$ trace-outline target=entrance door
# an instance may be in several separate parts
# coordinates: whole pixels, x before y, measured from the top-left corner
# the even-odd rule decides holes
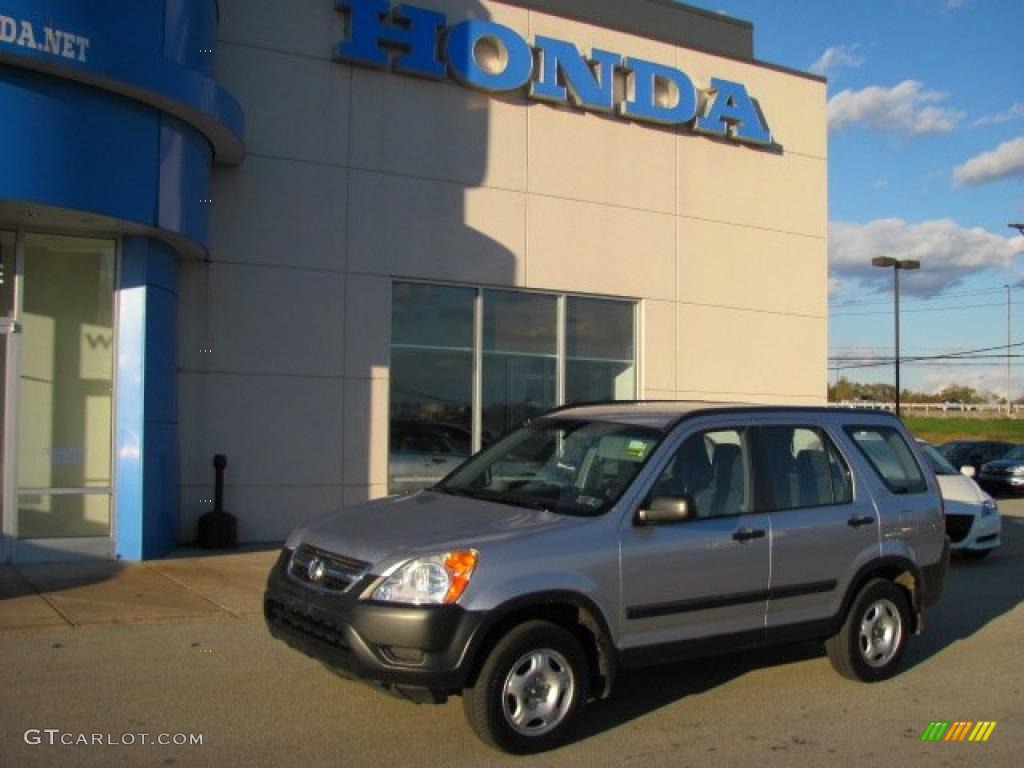
[[[18,561],[63,559],[78,556],[113,557],[112,464],[115,245],[113,241],[51,235],[25,234],[18,237],[15,265],[18,278],[12,287],[12,332],[6,333],[6,397],[4,483],[4,531],[8,539],[7,549]]]

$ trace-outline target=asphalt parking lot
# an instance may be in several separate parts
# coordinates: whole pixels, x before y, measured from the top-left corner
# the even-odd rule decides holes
[[[238,765],[351,766],[510,765],[577,766],[915,765],[1019,765],[1024,742],[1024,653],[1024,500],[1004,501],[1004,546],[985,562],[954,560],[944,598],[928,616],[926,633],[911,642],[902,675],[872,686],[838,678],[817,646],[804,645],[651,669],[622,676],[613,699],[590,706],[583,730],[571,745],[545,755],[511,759],[479,744],[464,723],[458,698],[442,706],[414,706],[338,678],[269,637],[258,613],[260,580],[273,552],[239,555],[217,568],[213,560],[162,561],[106,582],[103,591],[60,582],[45,571],[26,572],[39,595],[7,585],[0,594],[0,761],[5,765],[147,766]],[[922,732],[933,721],[997,721],[987,743],[921,742]],[[149,742],[201,735],[202,744],[141,744],[142,732]],[[90,740],[95,733],[116,744],[62,744],[59,740]],[[15,621],[7,604],[32,621]],[[123,613],[134,598],[142,613]],[[179,584],[181,594],[166,590],[167,582]],[[46,729],[57,729],[52,746]]]

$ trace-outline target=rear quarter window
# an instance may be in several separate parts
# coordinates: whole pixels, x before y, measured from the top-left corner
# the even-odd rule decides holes
[[[912,451],[897,428],[881,426],[846,426],[844,430],[880,477],[890,491],[897,494],[908,494],[925,492],[927,488],[925,477],[916,461]]]

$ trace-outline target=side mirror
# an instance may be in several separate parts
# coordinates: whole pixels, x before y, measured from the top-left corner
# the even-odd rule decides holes
[[[960,473],[965,476],[971,478],[975,477],[976,473],[975,468],[970,465],[965,465],[960,468]]]
[[[681,522],[690,519],[694,516],[694,503],[691,497],[683,496],[681,497],[656,497],[649,499],[645,506],[638,511],[638,522],[642,525],[660,524]]]

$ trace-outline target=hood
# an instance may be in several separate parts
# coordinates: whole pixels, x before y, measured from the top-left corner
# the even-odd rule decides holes
[[[957,502],[975,505],[979,505],[984,501],[991,498],[987,493],[983,491],[973,479],[959,474],[954,475],[937,475],[942,497],[945,502]]]
[[[410,496],[381,499],[343,508],[336,512],[319,518],[289,536],[289,544],[307,543],[327,551],[377,564],[383,561],[470,547],[480,548],[506,539],[579,524],[591,519],[564,515],[427,491],[422,491]]]
[[[993,469],[1005,470],[1020,466],[1024,466],[1024,461],[1011,459],[998,459],[986,463],[982,466],[982,470]]]

